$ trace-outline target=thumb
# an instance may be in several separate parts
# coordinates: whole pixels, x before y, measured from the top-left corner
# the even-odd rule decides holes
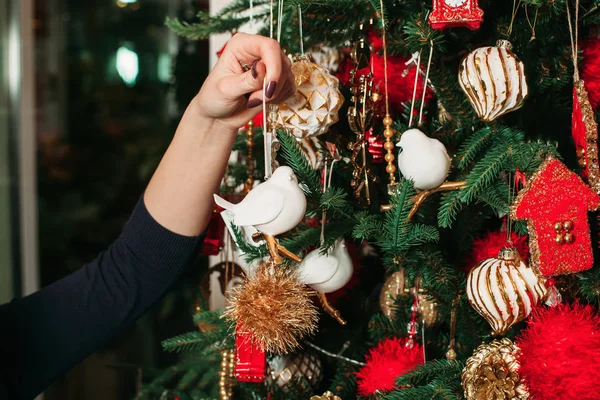
[[[262,89],[266,72],[266,66],[262,61],[256,60],[250,69],[242,74],[235,74],[226,76],[220,79],[217,87],[218,91],[224,95],[229,100],[237,100],[244,95],[248,95],[261,89]]]

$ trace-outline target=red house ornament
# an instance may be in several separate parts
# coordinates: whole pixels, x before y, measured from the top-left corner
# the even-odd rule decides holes
[[[588,212],[597,210],[600,206],[600,197],[583,182],[580,177],[555,158],[550,155],[531,178],[524,189],[520,191],[511,209],[511,217],[516,220],[527,220],[530,239],[530,266],[546,277],[573,273],[586,270],[592,267],[593,257],[588,218]]]
[[[478,0],[433,0],[433,10],[429,17],[429,21],[432,28],[438,30],[443,30],[452,27],[466,27],[472,30],[478,30],[483,20],[483,11],[478,4]]]

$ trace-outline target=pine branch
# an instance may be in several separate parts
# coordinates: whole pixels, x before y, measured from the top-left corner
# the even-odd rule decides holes
[[[465,365],[460,360],[453,360],[441,359],[439,360],[431,361],[426,363],[419,368],[407,374],[400,377],[396,380],[396,384],[400,386],[419,385],[440,377],[448,381],[459,377]]]
[[[216,343],[225,341],[228,335],[228,331],[220,330],[218,331],[196,332],[196,331],[187,333],[171,338],[167,339],[162,342],[162,346],[165,351],[172,352],[179,352],[195,350],[201,350]]]
[[[458,164],[458,168],[463,169],[473,162],[478,153],[488,145],[494,132],[490,127],[485,127],[472,134],[460,147],[457,158],[459,160]]]
[[[278,131],[277,134],[281,146],[279,153],[285,161],[294,171],[307,197],[308,201],[314,204],[319,204],[322,190],[321,183],[317,172],[313,169],[305,155],[300,148],[294,136],[285,131]]]
[[[438,211],[438,225],[442,228],[449,228],[456,219],[459,212],[463,209],[465,205],[460,199],[461,195],[459,191],[453,191],[449,192],[442,193],[440,205]]]

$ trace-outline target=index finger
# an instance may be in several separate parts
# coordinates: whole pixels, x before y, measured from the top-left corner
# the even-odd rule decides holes
[[[225,50],[229,52],[240,62],[250,64],[259,58],[266,65],[266,76],[267,86],[265,90],[266,96],[271,99],[274,95],[276,90],[277,84],[280,79],[282,70],[282,64],[281,49],[279,43],[273,39],[258,35],[251,35],[243,33],[237,33],[229,42]]]

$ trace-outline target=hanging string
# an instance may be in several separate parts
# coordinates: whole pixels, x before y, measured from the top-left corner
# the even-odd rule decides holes
[[[431,39],[430,44],[430,50],[427,68],[424,83],[423,91],[420,108],[419,115],[419,120],[418,125],[420,126],[422,123],[425,100],[428,84],[428,78],[432,61],[433,49],[433,42]],[[417,72],[417,77],[419,74],[417,70]]]
[[[533,25],[530,21],[528,13],[528,7],[526,4],[525,8],[525,12],[527,21],[532,31],[532,36],[530,40],[535,40],[536,38],[535,28],[536,26],[539,10],[538,6],[537,8],[536,6],[536,12],[534,18]]]
[[[250,26],[253,27],[254,21],[254,4],[253,0],[249,0],[250,16]]]
[[[417,57],[416,68],[415,78],[413,92],[411,103],[409,121],[408,126],[411,127],[412,125],[413,116],[414,112],[414,106],[416,99],[417,87],[420,68],[421,57],[422,49],[419,52]]]
[[[300,44],[301,54],[304,55],[304,50],[303,35],[303,31],[302,12],[301,5],[298,5],[298,9],[299,27],[299,34]]]
[[[384,12],[384,7],[383,0],[380,0],[381,15],[382,33],[383,58],[384,72],[384,83],[385,105],[386,115],[389,115],[388,82],[387,57],[387,50],[386,35],[387,37],[386,28],[386,24]]]
[[[512,247],[513,247],[512,236],[512,221],[509,214],[507,214],[507,238],[506,240],[508,244]],[[510,210],[510,206],[512,203],[512,188],[513,182],[512,175],[509,171],[508,176],[508,194],[507,205]]]
[[[274,0],[271,0],[270,3],[270,38],[273,38],[274,24]]]
[[[578,59],[577,55],[578,51],[578,33],[579,11],[579,0],[575,0],[575,7],[576,7],[574,24],[576,25],[574,31],[572,24],[569,4],[568,0],[567,0],[566,5],[571,45],[571,50],[574,67],[574,80],[579,82]]]
[[[325,242],[325,235],[326,213],[326,209],[324,208],[322,212],[321,228],[320,241],[320,245],[323,246]],[[328,184],[328,180],[327,178],[328,174],[327,163],[327,159],[325,159],[323,174],[323,193],[327,190]]]
[[[278,22],[277,33],[277,42],[281,42],[282,19],[283,17],[283,0],[279,0],[278,3],[278,19],[277,24]]]
[[[520,7],[521,3],[522,0],[519,0],[518,5],[516,0],[513,0],[513,7],[511,21],[508,30],[508,35],[510,36],[512,33],[513,26],[518,12],[518,8]]]
[[[358,361],[336,354],[332,353],[310,342],[305,342],[307,345],[327,356],[341,360],[358,366],[362,366],[367,365],[363,362]]]

